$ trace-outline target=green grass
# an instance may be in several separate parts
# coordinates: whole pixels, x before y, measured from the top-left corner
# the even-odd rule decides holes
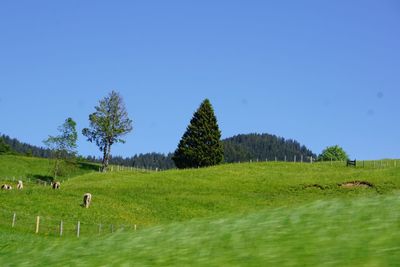
[[[18,218],[32,221],[34,216],[39,215],[51,222],[51,227],[55,227],[62,220],[73,225],[79,220],[93,231],[97,224],[131,225],[137,224],[140,228],[161,224],[198,218],[236,214],[243,214],[270,207],[293,206],[320,199],[347,198],[385,194],[400,188],[400,182],[397,178],[400,168],[384,168],[380,169],[364,168],[348,168],[341,166],[332,166],[324,164],[277,163],[230,164],[205,169],[185,170],[174,170],[162,172],[116,172],[104,174],[98,173],[91,173],[73,178],[62,184],[61,191],[33,184],[27,184],[23,191],[0,192],[1,201],[0,207],[3,211],[3,221],[9,221],[13,211],[17,213]],[[372,189],[343,189],[338,184],[353,180],[365,180],[375,185]],[[94,194],[91,209],[80,208],[82,197],[87,191]],[[319,184],[322,189],[311,185]],[[22,229],[26,223],[20,223]]]
[[[391,266],[399,259],[395,255],[400,245],[398,215],[399,200],[396,195],[400,188],[400,166],[389,164],[375,169],[370,163],[364,168],[347,168],[342,165],[326,163],[313,164],[264,162],[258,163],[227,164],[210,168],[159,172],[122,171],[103,174],[84,169],[63,183],[59,191],[33,183],[26,183],[24,190],[0,191],[0,244],[0,266],[4,266],[7,260],[18,266],[34,262],[38,265],[60,265],[116,266],[136,262],[140,265],[195,265],[230,266],[234,265],[329,266]],[[0,158],[0,178],[11,173],[32,173],[40,175],[46,172],[46,160],[8,156]],[[342,188],[338,184],[356,180],[372,183],[372,188]],[[82,195],[87,192],[93,193],[92,206],[88,210],[81,207]],[[39,235],[33,234],[37,215],[42,216]],[[81,239],[75,239],[77,220],[81,221]],[[58,237],[60,220],[64,221],[64,237]],[[126,230],[109,235],[111,224],[115,231],[123,226]],[[15,227],[11,228],[13,212],[17,214]],[[136,223],[138,230],[133,233],[132,228]],[[102,227],[100,236],[98,232],[100,222]],[[19,256],[29,254],[29,259]]]
[[[242,216],[232,216],[216,219],[199,219],[157,226],[134,232],[120,232],[107,236],[77,239],[53,238],[45,238],[28,234],[24,235],[1,231],[0,238],[4,243],[0,251],[0,266],[6,266],[11,262],[16,266],[382,266],[397,266],[400,261],[400,198],[398,194],[387,196],[375,196],[368,198],[323,200],[288,208],[276,208],[261,210]]]
[[[0,182],[15,182],[15,180],[19,180],[28,181],[29,178],[33,182],[39,179],[42,180],[52,180],[52,174],[51,170],[54,163],[53,160],[47,159],[30,157],[11,155],[0,155]],[[69,174],[58,178],[61,180],[65,180],[69,178],[87,173],[92,172],[97,169],[97,166],[93,164],[82,163],[78,163],[72,166],[70,164],[68,169]]]

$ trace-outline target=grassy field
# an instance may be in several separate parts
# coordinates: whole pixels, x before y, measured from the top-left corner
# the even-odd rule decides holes
[[[43,237],[6,231],[1,231],[0,236],[3,245],[0,251],[0,266],[7,266],[10,262],[14,266],[381,266],[397,266],[400,261],[400,201],[399,194],[388,196],[375,196],[366,198],[323,200],[288,208],[275,208],[258,211],[244,216],[229,216],[218,219],[197,219],[179,223],[164,224],[134,232],[118,232],[110,235],[76,239]]]
[[[272,163],[248,163],[223,165],[211,168],[191,170],[174,170],[162,172],[116,172],[104,174],[95,172],[72,178],[62,184],[62,189],[57,191],[32,183],[26,185],[23,191],[0,192],[2,200],[0,204],[4,218],[10,218],[13,212],[17,212],[20,229],[38,214],[55,226],[61,220],[74,225],[78,220],[94,229],[97,224],[131,225],[137,224],[140,228],[196,218],[248,213],[266,208],[297,205],[316,200],[338,198],[351,198],[359,196],[371,196],[388,193],[400,188],[400,182],[397,178],[400,168],[349,168],[326,164]],[[338,184],[354,180],[367,181],[374,185],[370,188],[341,188]],[[90,209],[82,209],[80,206],[84,192],[93,193],[93,202]]]
[[[52,172],[51,172],[54,161],[52,160],[40,158],[29,157],[10,155],[0,155],[0,182],[12,182],[19,179],[25,181],[29,179],[33,182],[39,179],[42,180],[48,180],[52,179]],[[92,164],[79,163],[74,166],[69,166],[68,168],[69,174],[58,178],[63,180],[80,175],[87,173],[92,172],[97,169],[97,166]]]
[[[367,164],[365,168],[352,168],[326,163],[305,164],[297,163],[252,163],[230,164],[203,169],[156,172],[123,171],[103,174],[84,169],[63,183],[60,191],[32,183],[27,183],[23,191],[0,191],[0,239],[5,245],[0,250],[0,266],[8,259],[20,267],[30,261],[18,256],[24,253],[30,254],[38,265],[54,264],[59,259],[59,266],[82,264],[91,266],[108,265],[122,265],[131,261],[146,265],[188,265],[192,262],[202,265],[224,266],[241,265],[259,266],[268,263],[289,266],[321,265],[326,266],[390,266],[399,258],[392,256],[400,245],[398,217],[399,201],[396,196],[400,188],[400,168],[391,163],[379,169]],[[17,175],[23,173],[45,174],[45,160],[27,158],[13,159],[0,157],[0,180],[12,170]],[[81,208],[82,196],[86,191],[93,194],[92,206],[88,209]],[[339,185],[353,181],[362,181],[371,186],[357,187],[344,187]],[[39,235],[33,234],[36,215],[42,216]],[[81,221],[81,239],[75,238],[77,220]],[[58,237],[60,220],[64,222],[64,234],[62,238]],[[14,211],[16,215],[16,227],[10,228]],[[14,168],[3,167],[14,163]],[[118,232],[109,236],[111,229]],[[133,225],[137,225],[137,231],[132,231]],[[33,165],[32,169],[26,167],[29,163]],[[102,234],[98,234],[100,225]]]

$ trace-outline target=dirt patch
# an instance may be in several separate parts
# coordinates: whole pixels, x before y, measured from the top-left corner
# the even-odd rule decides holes
[[[346,182],[338,185],[341,187],[344,188],[370,188],[374,187],[373,184],[367,181],[349,181],[351,182]]]
[[[310,188],[314,188],[322,190],[324,190],[324,187],[318,184],[306,184],[308,185],[303,185],[304,190],[305,189]]]

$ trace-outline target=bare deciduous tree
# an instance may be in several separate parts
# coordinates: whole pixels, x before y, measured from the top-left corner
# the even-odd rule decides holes
[[[115,143],[126,143],[121,137],[132,131],[132,121],[128,116],[123,100],[119,93],[113,91],[107,96],[99,101],[99,105],[95,107],[95,112],[89,115],[90,127],[83,129],[82,134],[87,137],[87,140],[95,143],[103,153],[102,168],[103,173],[107,168],[111,151],[111,146]]]

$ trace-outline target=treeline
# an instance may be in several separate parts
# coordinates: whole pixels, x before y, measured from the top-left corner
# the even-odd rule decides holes
[[[284,161],[285,157],[287,161],[293,161],[295,156],[297,161],[301,161],[302,156],[304,161],[309,161],[310,157],[316,158],[317,156],[309,149],[295,140],[282,138],[275,135],[265,134],[241,134],[222,140],[224,151],[224,161],[228,163],[240,162],[273,160]],[[154,153],[147,153],[125,158],[119,156],[110,158],[110,164],[135,167],[139,168],[164,170],[174,168],[176,167],[172,159],[173,153],[166,154]],[[88,156],[87,161],[101,162],[101,158],[89,157]]]
[[[224,151],[224,161],[230,163],[251,161],[266,161],[264,160],[273,161],[276,157],[278,161],[283,161],[286,155],[287,161],[293,161],[295,155],[298,162],[301,160],[301,156],[303,156],[304,161],[308,161],[310,157],[316,158],[315,154],[295,140],[282,138],[275,135],[265,134],[253,134],[241,134],[222,140]],[[164,170],[171,169],[176,167],[172,159],[173,154],[151,153],[146,153],[127,157],[115,156],[110,158],[110,164],[139,168]],[[51,157],[51,150],[27,144],[19,141],[6,135],[1,135],[0,139],[9,146],[14,153],[30,156],[49,158]],[[102,159],[91,156],[84,158],[80,158],[90,162],[100,163]]]
[[[45,158],[50,158],[52,154],[51,150],[49,149],[44,148],[35,146],[22,142],[15,138],[12,138],[6,135],[2,134],[0,137],[0,142],[7,145],[9,147],[9,151],[7,153],[24,155],[27,156],[31,156]]]
[[[254,161],[258,160],[263,161],[267,160],[270,161],[277,159],[279,161],[287,160],[288,161],[293,161],[295,156],[297,161],[300,161],[302,156],[304,160],[308,159],[311,157],[316,158],[316,155],[310,150],[296,141],[291,139],[285,139],[276,135],[264,134],[258,134],[255,133],[251,134],[241,134],[223,140],[225,162],[231,163],[236,162]]]
[[[135,155],[131,157],[111,156],[109,162],[112,165],[118,165],[139,168],[155,170],[157,169],[159,170],[163,170],[175,168],[175,165],[172,159],[173,154],[171,153],[167,154],[167,155],[159,153],[147,153],[143,154]],[[101,157],[88,156],[86,159],[87,161],[101,163],[102,159]]]

